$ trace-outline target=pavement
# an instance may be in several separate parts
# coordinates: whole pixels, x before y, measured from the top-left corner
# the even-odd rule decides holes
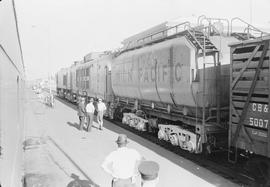
[[[223,187],[232,186],[239,186],[215,174],[210,171],[195,164],[188,160],[168,151],[163,148],[127,131],[109,122],[104,121],[104,131],[99,131],[96,122],[90,133],[78,130],[78,118],[75,110],[56,100],[54,108],[46,107],[35,94],[30,91],[28,93],[28,101],[26,104],[26,117],[25,140],[26,144],[25,157],[25,171],[26,181],[28,182],[27,187],[42,186],[52,186],[56,187],[65,186],[69,187],[78,186],[92,186],[110,187],[112,177],[104,172],[100,165],[109,153],[117,148],[115,141],[119,133],[127,134],[129,141],[128,147],[136,149],[144,158],[158,162],[160,166],[159,179],[158,187],[177,187],[181,186],[188,187],[202,186],[200,187],[217,186]],[[137,177],[137,183],[140,184],[140,177]]]
[[[47,131],[49,126],[45,126],[42,120],[46,119],[46,114],[51,108],[47,107],[43,102],[43,95],[36,95],[30,92],[27,92],[27,100],[25,104],[25,119],[24,140],[23,144],[24,150],[24,187],[56,187],[61,186],[74,187],[78,184],[81,184],[82,187],[92,187],[90,183],[85,178],[78,168],[70,160],[57,146],[48,135]]]

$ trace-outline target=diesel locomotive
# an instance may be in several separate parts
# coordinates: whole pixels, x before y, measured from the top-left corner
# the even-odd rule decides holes
[[[268,108],[264,110],[268,106],[269,94],[269,84],[261,81],[268,82],[269,70],[269,45],[259,44],[267,34],[238,18],[230,20],[200,16],[195,24],[187,21],[176,24],[163,23],[124,40],[122,49],[114,52],[90,53],[81,61],[75,62],[71,67],[60,70],[56,75],[57,85],[57,94],[73,102],[77,101],[78,97],[101,98],[108,104],[107,116],[113,119],[120,119],[123,123],[142,131],[149,131],[157,134],[158,138],[169,141],[174,145],[194,153],[210,153],[218,147],[228,147],[228,139],[231,152],[233,152],[233,148],[240,148],[246,151],[252,152],[269,157],[269,150],[267,154],[255,146],[261,146],[255,140],[253,146],[248,146],[243,133],[249,133],[245,128],[252,121],[253,127],[264,126],[265,135],[264,139],[265,145],[270,150],[268,136],[269,128],[265,123],[268,118],[248,118],[240,115],[248,113],[243,107],[247,107],[249,112],[254,108],[265,112],[264,116],[269,116]],[[256,76],[252,83],[249,79],[257,73],[247,71],[251,68],[238,69],[244,66],[252,66],[252,62],[259,64],[257,72],[264,67],[263,74]],[[257,86],[253,86],[250,94],[248,90],[250,86],[257,83],[264,85],[263,99],[257,95]],[[235,22],[243,24],[242,30],[235,26]],[[254,105],[255,98],[259,98],[258,104]],[[255,62],[261,58],[266,60],[262,62]],[[253,53],[251,57],[245,57],[249,53]],[[252,42],[257,40],[258,47]],[[235,95],[235,91],[240,89],[240,92]],[[241,93],[242,85],[245,91]],[[263,53],[264,57],[259,56]],[[243,103],[247,100],[248,104]],[[256,39],[259,35],[260,39]]]

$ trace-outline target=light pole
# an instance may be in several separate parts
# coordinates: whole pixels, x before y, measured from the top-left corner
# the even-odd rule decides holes
[[[252,24],[252,0],[250,0],[249,7],[250,5],[249,9],[250,7],[250,24]]]

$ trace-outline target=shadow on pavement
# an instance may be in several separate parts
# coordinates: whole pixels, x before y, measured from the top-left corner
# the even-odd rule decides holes
[[[95,184],[91,181],[87,180],[81,180],[76,174],[72,173],[71,175],[71,179],[72,178],[74,179],[70,182],[69,183],[67,186],[68,187],[99,187],[99,185]]]
[[[68,125],[77,129],[78,131],[79,129],[79,124],[75,122],[74,123],[68,122],[67,123]]]
[[[80,130],[79,124],[75,122],[74,123],[70,122],[67,122],[68,125],[77,129],[78,130]],[[94,126],[94,123],[91,127],[93,130],[93,128],[98,129],[100,128],[98,127],[97,127],[96,123]],[[87,131],[87,125],[85,124],[83,128],[83,130]],[[95,123],[97,122],[92,122]]]

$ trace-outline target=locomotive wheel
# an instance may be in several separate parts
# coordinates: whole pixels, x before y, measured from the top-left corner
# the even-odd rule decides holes
[[[251,173],[255,180],[254,179],[254,184],[251,186],[268,186],[270,187],[270,160],[265,158],[257,157],[253,157],[255,158],[252,158],[248,161],[247,162],[245,167],[247,171]]]
[[[158,139],[161,140],[165,140],[165,137],[166,135],[164,131],[160,129],[158,132]]]
[[[179,141],[177,135],[175,134],[171,134],[170,136],[169,134],[169,139],[171,144],[175,146],[178,146],[179,145],[178,142]]]
[[[115,110],[114,115],[114,119],[116,119],[118,121],[122,122],[123,114],[123,113],[127,113],[131,111],[130,110],[125,108],[123,109],[122,109],[119,107],[118,106]]]

